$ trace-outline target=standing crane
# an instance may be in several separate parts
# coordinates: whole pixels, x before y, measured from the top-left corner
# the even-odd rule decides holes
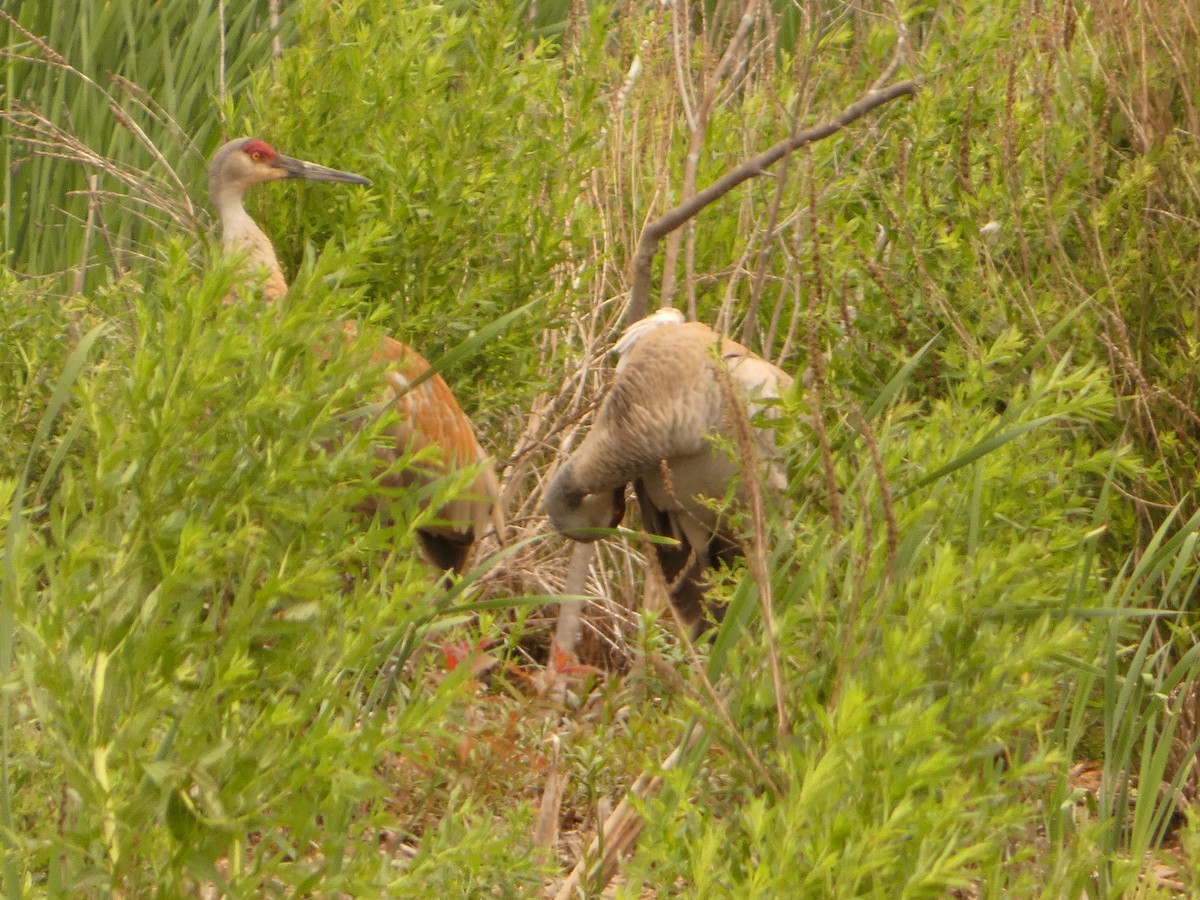
[[[479,473],[467,494],[449,501],[438,511],[437,522],[418,529],[418,537],[426,559],[440,569],[462,573],[472,548],[491,520],[499,539],[502,535],[498,482],[491,463],[478,441],[472,425],[443,379],[418,352],[400,342],[386,336],[371,358],[386,365],[384,378],[400,420],[390,429],[391,445],[378,452],[389,465],[407,453],[432,446],[440,453],[435,466],[418,474],[410,471],[383,480],[387,488],[426,484],[450,472],[479,466]],[[222,227],[222,242],[225,253],[244,253],[249,266],[265,271],[262,292],[269,303],[286,295],[287,283],[270,239],[245,211],[242,197],[255,184],[291,179],[370,185],[368,178],[284,156],[263,139],[243,138],[225,143],[212,157],[208,174],[211,199]],[[355,323],[346,323],[344,329],[351,338],[358,336]]]
[[[768,404],[790,390],[793,379],[785,372],[699,322],[686,323],[678,310],[664,309],[632,325],[614,347],[620,356],[615,378],[588,434],[558,471],[545,493],[544,504],[554,528],[575,541],[590,542],[601,536],[596,529],[615,527],[623,517],[626,486],[633,482],[645,531],[675,540],[654,545],[673,605],[695,634],[702,630],[707,570],[740,555],[738,537],[717,506],[726,496],[741,467],[713,439],[732,439],[734,415],[772,414]],[[786,489],[786,476],[775,455],[774,429],[760,426],[752,429],[760,458],[765,461],[765,483],[774,494]],[[718,367],[724,365],[744,410],[730,409],[731,393],[722,387]],[[746,501],[741,478],[733,486],[734,501]]]

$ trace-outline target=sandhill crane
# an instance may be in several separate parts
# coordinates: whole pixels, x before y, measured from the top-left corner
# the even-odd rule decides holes
[[[615,527],[623,515],[625,486],[633,481],[646,531],[675,539],[678,544],[654,544],[672,603],[696,634],[702,629],[706,570],[740,554],[737,538],[717,508],[732,486],[735,500],[745,500],[741,478],[731,484],[740,467],[712,438],[733,438],[730,396],[718,379],[718,365],[724,365],[748,413],[770,415],[769,401],[779,399],[793,385],[790,375],[700,323],[685,323],[682,314],[668,308],[629,327],[614,349],[621,355],[614,380],[589,433],[558,471],[545,494],[544,505],[554,527],[569,538],[584,542],[598,539],[594,529]],[[770,490],[776,494],[786,487],[786,477],[776,457],[773,428],[755,427],[754,436]]]
[[[440,452],[435,470],[417,474],[410,472],[383,481],[390,488],[430,482],[439,475],[476,466],[481,469],[468,494],[448,502],[438,512],[438,522],[417,530],[424,556],[437,568],[462,573],[475,540],[481,536],[490,519],[500,537],[502,528],[498,507],[498,486],[495,472],[477,439],[471,423],[440,374],[428,374],[431,366],[416,350],[386,336],[372,358],[389,366],[383,375],[400,418],[390,432],[393,444],[378,453],[389,464],[409,450],[417,451],[432,445]],[[268,301],[279,300],[288,288],[271,240],[243,209],[244,191],[256,184],[295,178],[366,185],[371,183],[364,177],[284,156],[262,139],[244,138],[225,143],[213,156],[208,173],[211,198],[222,227],[222,240],[225,253],[244,253],[249,265],[265,272],[262,293]],[[348,322],[342,327],[351,338],[357,336],[357,325]]]

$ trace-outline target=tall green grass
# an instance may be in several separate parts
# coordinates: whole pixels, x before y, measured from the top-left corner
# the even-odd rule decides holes
[[[436,691],[420,687],[423,663],[410,657],[430,623],[429,588],[414,546],[413,527],[423,519],[415,495],[398,496],[386,520],[367,520],[355,510],[377,489],[372,443],[379,428],[350,425],[379,390],[366,348],[346,348],[324,361],[311,348],[329,340],[334,292],[321,284],[354,257],[325,257],[272,315],[224,301],[231,283],[228,266],[199,279],[177,247],[162,278],[137,300],[126,331],[97,326],[66,361],[20,481],[7,487],[4,651],[17,697],[8,726],[9,872],[52,896],[104,890],[195,892],[207,881],[239,894],[316,884],[356,893],[378,880],[375,804],[383,797],[373,770],[389,754],[417,753],[440,733],[439,714],[456,688],[453,678]],[[52,330],[25,338],[51,342]]]
[[[266,1],[229,4],[213,0],[187,5],[128,0],[106,4],[77,0],[51,4],[18,0],[4,9],[20,27],[0,19],[0,35],[4,48],[4,115],[0,122],[0,142],[3,146],[3,241],[12,267],[28,275],[55,275],[58,290],[91,290],[117,275],[145,265],[141,260],[180,211],[188,211],[187,195],[202,198],[204,157],[227,132],[229,111],[242,97],[252,71],[270,64],[271,35]],[[282,37],[289,39],[292,4],[283,4]]]
[[[317,3],[296,11],[296,27],[312,38],[295,47],[259,85],[238,120],[276,139],[293,153],[371,175],[377,189],[328,212],[325,192],[308,190],[288,204],[262,193],[251,202],[278,242],[287,266],[299,260],[304,243],[353,232],[367,223],[382,229],[363,269],[354,275],[367,291],[369,315],[397,336],[435,357],[514,308],[534,301],[537,312],[524,325],[494,339],[463,368],[453,367],[446,373],[484,433],[512,433],[536,390],[558,387],[558,374],[541,369],[531,349],[545,328],[562,322],[575,298],[566,282],[590,262],[587,249],[597,223],[586,202],[587,172],[594,166],[603,113],[597,91],[608,64],[602,51],[602,21],[580,51],[598,70],[577,83],[563,78],[564,61],[554,45],[521,39],[525,20],[519,10],[503,4],[396,7],[373,0],[354,0],[335,9]]]
[[[1099,371],[1035,363],[1030,383],[999,418],[984,400],[989,380],[1014,374],[1013,363],[1045,352],[1010,336],[992,348],[951,399],[921,398],[912,366],[898,371],[868,421],[883,469],[873,465],[862,427],[832,430],[833,458],[843,503],[840,529],[820,498],[823,479],[812,436],[802,429],[789,443],[807,449],[795,459],[801,507],[771,529],[773,584],[792,733],[782,742],[774,735],[770,676],[748,577],[731,585],[733,607],[722,631],[734,630],[741,640],[716,639],[709,665],[741,734],[770,769],[778,786],[772,791],[752,777],[735,742],[670,775],[663,797],[646,805],[649,831],[630,869],[636,886],[683,880],[701,894],[727,896],[934,896],[981,887],[988,896],[1025,896],[1087,878],[1085,863],[1054,873],[1036,833],[1065,751],[1045,733],[1061,690],[1059,659],[1086,653],[1093,610],[1104,607],[1098,573],[1087,564],[1097,539],[1092,514],[1098,473],[1130,462],[1070,438],[1111,413],[1114,402]],[[716,745],[729,741],[702,702],[683,708],[707,720]],[[900,540],[890,548],[888,517]],[[882,475],[894,503],[884,506]]]
[[[494,638],[521,664],[533,645],[502,613],[531,599],[475,599],[473,581],[439,593],[412,554],[417,498],[399,495],[386,522],[354,512],[373,485],[372,428],[353,429],[378,385],[361,348],[314,354],[347,315],[430,351],[500,459],[523,436],[513,494],[524,534],[538,534],[536,480],[603,378],[576,378],[579,347],[603,342],[640,224],[676,201],[689,137],[679,106],[680,65],[696,90],[736,6],[696,4],[689,55],[677,63],[669,10],[543,5],[536,20],[498,3],[414,7],[357,0],[287,6],[290,49],[269,65],[262,3],[226,10],[229,103],[216,107],[215,9],[78,3],[73,29],[33,2],[12,13],[95,86],[8,27],[5,110],[33,105],[114,160],[163,178],[164,196],[202,198],[204,159],[224,115],[230,133],[259,133],[289,152],[372,176],[369,191],[279,184],[250,196],[296,284],[286,303],[265,311],[250,297],[224,304],[234,274],[167,210],[143,224],[124,201],[97,207],[82,295],[62,299],[85,253],[80,171],[5,140],[9,263],[0,280],[0,523],[5,551],[0,640],[4,686],[2,830],[6,891],[36,894],[177,893],[530,893],[542,882],[529,841],[548,727],[527,683],[499,664],[485,693],[428,651],[439,640]],[[623,887],[722,896],[1114,896],[1154,892],[1146,871],[1163,844],[1197,845],[1178,798],[1196,793],[1187,698],[1196,678],[1194,518],[1188,297],[1195,291],[1193,148],[1172,128],[1189,123],[1192,72],[1167,35],[1139,59],[1137,13],[1014,2],[906,9],[923,93],[706,210],[676,272],[705,321],[724,323],[801,377],[782,429],[792,481],[767,530],[788,732],[782,736],[754,584],[743,569],[717,576],[730,612],[702,662],[725,709],[718,712],[677,646],[653,624],[639,626],[634,669],[587,695],[568,735],[567,826],[589,832],[600,809],[698,720],[707,734],[643,809],[648,825]],[[801,21],[774,19],[714,111],[698,168],[701,183],[785,133],[795,114],[818,119],[867,84],[894,48],[889,12],[819,3]],[[509,549],[503,584],[553,583],[559,542]],[[639,603],[637,559],[615,544],[597,578],[616,602]],[[182,185],[105,109],[111,96],[152,133]],[[1130,92],[1150,62],[1169,77],[1171,104]],[[1071,782],[1070,765],[1093,758],[1103,774],[1095,796]],[[120,70],[184,128],[138,106],[139,92],[104,79]],[[158,261],[123,279],[129,247]],[[25,281],[15,274],[65,273],[66,281]]]

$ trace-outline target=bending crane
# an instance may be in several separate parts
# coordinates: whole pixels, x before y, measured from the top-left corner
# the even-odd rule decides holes
[[[623,516],[626,485],[633,481],[645,530],[653,534],[673,538],[676,544],[654,544],[672,603],[695,632],[701,630],[707,570],[740,554],[738,536],[713,503],[724,499],[741,466],[713,442],[714,437],[733,438],[730,396],[719,382],[718,365],[724,366],[747,414],[772,413],[769,404],[791,389],[792,378],[777,367],[700,323],[685,323],[680,312],[666,308],[628,328],[614,349],[621,355],[614,381],[589,433],[560,469],[546,491],[544,505],[554,527],[572,540],[589,542],[601,536],[594,530],[615,527]],[[776,457],[773,428],[756,427],[753,431],[759,457],[764,461],[766,484],[774,494],[786,489],[786,476]],[[734,500],[746,500],[740,478],[733,492]]]
[[[383,375],[401,418],[389,432],[394,444],[379,453],[390,464],[407,452],[434,445],[440,452],[438,470],[420,475],[407,472],[383,483],[390,488],[429,482],[449,472],[479,466],[480,472],[468,494],[447,503],[438,511],[438,523],[417,530],[425,557],[436,567],[462,573],[473,545],[491,520],[500,538],[503,528],[498,505],[499,490],[495,471],[477,439],[471,423],[443,379],[417,351],[386,336],[372,358],[389,366]],[[262,291],[269,303],[286,295],[287,284],[271,241],[243,208],[243,195],[253,185],[287,179],[298,179],[368,185],[370,181],[364,177],[284,156],[262,139],[244,138],[225,143],[213,156],[208,173],[211,199],[222,226],[222,244],[227,253],[244,253],[250,265],[266,271]],[[357,333],[355,323],[346,323],[345,330],[353,338]]]

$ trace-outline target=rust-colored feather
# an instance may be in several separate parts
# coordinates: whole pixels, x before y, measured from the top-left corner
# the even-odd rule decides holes
[[[427,360],[411,348],[394,339],[385,337],[375,359],[382,358],[391,364],[385,376],[396,395],[396,405],[403,417],[395,432],[398,442],[412,443],[415,450],[434,444],[441,449],[444,467],[449,470],[464,467],[483,459],[483,452],[477,441],[471,422],[459,406],[452,392],[442,377],[436,371],[412,388],[431,368]]]
[[[467,563],[471,546],[485,531],[489,521],[494,525],[498,539],[503,539],[503,521],[499,508],[499,484],[493,467],[477,438],[472,424],[442,377],[431,369],[430,363],[416,350],[390,337],[384,337],[371,358],[387,365],[383,376],[392,394],[399,418],[389,431],[394,443],[379,454],[389,464],[408,452],[415,452],[431,446],[437,448],[436,460],[421,473],[411,471],[384,481],[387,487],[405,487],[431,481],[440,476],[476,465],[483,467],[467,494],[446,504],[438,511],[439,523],[421,529],[420,536],[424,552],[433,564],[461,573]],[[357,325],[351,322],[343,325],[348,337],[357,338]]]

